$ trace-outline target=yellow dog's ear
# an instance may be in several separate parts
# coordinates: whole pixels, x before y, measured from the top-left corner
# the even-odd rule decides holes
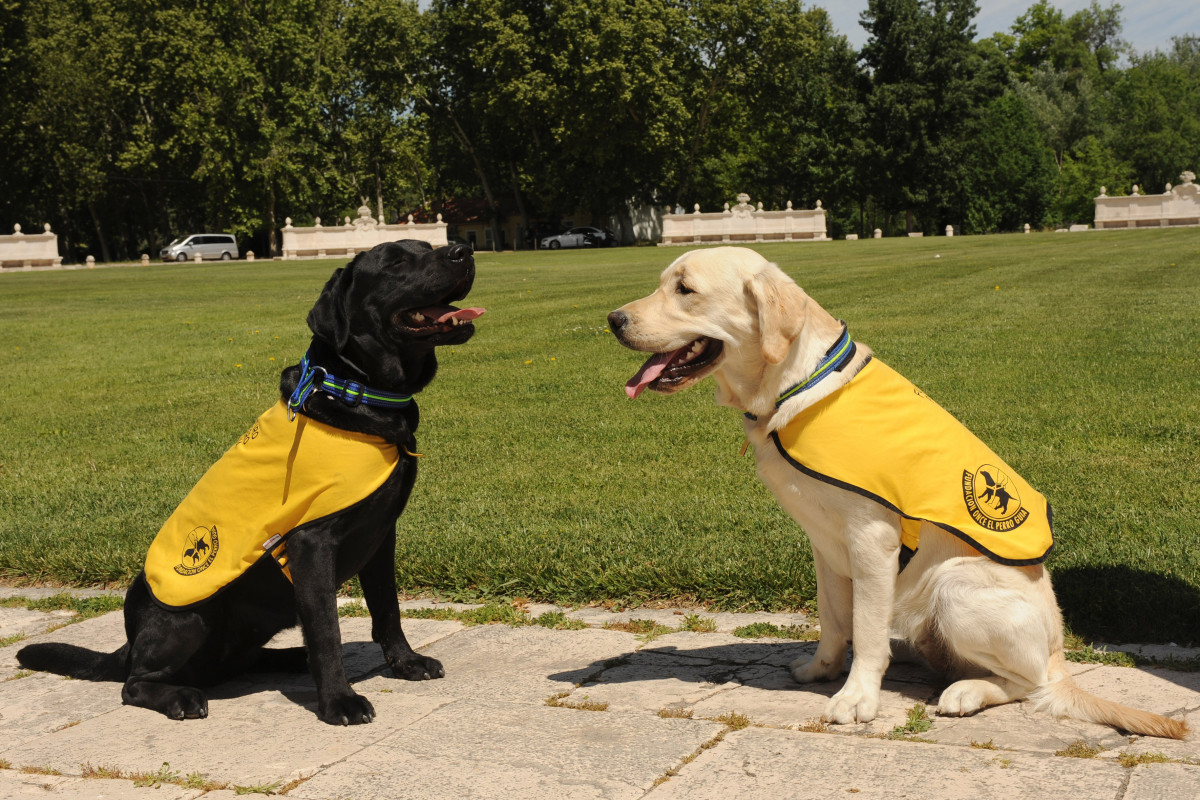
[[[807,309],[808,297],[798,285],[779,269],[771,266],[755,275],[748,284],[748,290],[756,302],[761,346],[764,359],[768,364],[778,364],[785,358],[791,345],[803,327]]]

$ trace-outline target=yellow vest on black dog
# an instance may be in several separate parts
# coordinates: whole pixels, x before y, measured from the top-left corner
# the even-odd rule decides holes
[[[210,468],[165,523],[148,551],[145,572],[153,597],[166,606],[185,607],[205,599],[233,581],[260,558],[270,553],[288,576],[285,549],[287,535],[299,526],[334,514],[368,497],[386,482],[399,462],[398,448],[380,437],[340,430],[300,415],[289,421],[285,402],[281,401],[262,415],[245,435]]]
[[[902,544],[915,551],[921,519],[928,521],[961,538],[992,559],[1008,565],[1041,564],[1053,547],[1050,504],[955,418],[888,366],[873,359],[847,384],[805,410],[773,435],[779,451],[795,466],[810,476],[871,498],[902,515]]]

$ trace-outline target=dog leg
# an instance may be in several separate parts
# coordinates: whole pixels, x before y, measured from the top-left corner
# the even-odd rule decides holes
[[[308,666],[318,691],[318,717],[329,724],[344,725],[368,723],[374,719],[375,712],[370,702],[352,690],[346,676],[342,656],[340,630],[336,606],[336,554],[326,535],[305,536],[306,532],[294,534],[289,544],[289,562],[295,587],[296,608],[308,653]]]
[[[810,660],[798,659],[790,664],[791,674],[800,683],[834,680],[842,674],[848,645],[852,636],[852,618],[853,598],[851,581],[837,574],[814,546],[813,553],[817,577],[819,623],[821,627],[821,637],[815,654]]]
[[[972,714],[988,706],[1005,704],[1026,697],[1030,687],[996,676],[987,676],[979,679],[968,679],[957,681],[945,689],[938,700],[937,711],[938,715],[955,716],[964,716]]]
[[[189,662],[207,640],[208,632],[201,616],[190,612],[173,612],[146,606],[138,616],[134,637],[130,644],[130,673],[122,689],[122,700],[125,704],[157,711],[172,719],[201,719],[209,716],[206,694],[191,684],[206,676],[196,676]]]
[[[895,525],[886,520],[863,522],[847,539],[852,573],[852,621],[853,657],[849,674],[844,687],[829,700],[823,715],[826,720],[841,724],[871,721],[877,716],[881,683],[891,657],[890,630],[898,565],[899,536]]]
[[[985,707],[1016,701],[1046,682],[1049,665],[1049,643],[1059,623],[1051,609],[1028,599],[1028,580],[1011,567],[1004,567],[976,558],[963,561],[938,577],[933,594],[935,621],[941,638],[954,658],[990,673],[982,678],[960,680],[945,689],[938,703],[938,714],[958,716],[972,714]]]
[[[359,578],[372,620],[372,639],[381,645],[386,659],[396,677],[407,680],[427,680],[445,677],[445,671],[441,663],[435,659],[418,654],[412,649],[403,632],[396,591],[394,563],[395,533],[394,528],[385,538],[359,573]]]

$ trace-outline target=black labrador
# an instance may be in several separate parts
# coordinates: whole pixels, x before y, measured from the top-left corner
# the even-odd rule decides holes
[[[444,677],[442,664],[413,651],[402,632],[394,572],[396,523],[416,478],[417,403],[410,397],[431,382],[437,369],[435,346],[465,343],[474,333],[473,320],[483,309],[460,309],[450,305],[468,295],[476,273],[470,248],[458,244],[434,250],[424,242],[402,241],[377,245],[332,274],[306,320],[314,335],[305,360],[282,371],[280,393],[295,413],[335,429],[384,439],[399,458],[381,486],[343,511],[310,521],[286,532],[286,561],[264,556],[210,597],[182,608],[164,605],[154,594],[143,569],[128,590],[124,606],[127,643],[114,653],[105,654],[66,644],[32,644],[16,655],[22,666],[86,679],[124,681],[123,702],[156,710],[174,719],[207,717],[208,703],[202,688],[248,671],[310,671],[318,691],[318,717],[329,724],[370,723],[375,713],[370,702],[352,690],[344,670],[336,602],[337,587],[357,574],[372,618],[372,638],[379,643],[396,678],[422,680]],[[263,647],[278,631],[300,624],[306,647],[277,649]],[[193,539],[192,561],[210,554],[216,543]]]

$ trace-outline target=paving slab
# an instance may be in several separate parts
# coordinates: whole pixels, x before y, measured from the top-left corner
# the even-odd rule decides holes
[[[1173,764],[1150,764],[1132,768],[1129,782],[1122,800],[1200,800],[1200,766]]]
[[[558,800],[565,798],[641,798],[654,781],[725,729],[718,723],[656,719],[637,714],[570,710],[510,703],[464,700],[448,705],[372,747],[337,764],[292,790],[288,796],[318,800],[339,795],[364,800],[410,797],[427,799],[510,798]]]
[[[1118,765],[1090,760],[1016,753],[1005,753],[904,742],[893,742],[852,736],[750,728],[727,735],[719,747],[710,748],[647,796],[648,800],[669,800],[673,798],[726,800],[731,797],[822,798],[853,796],[856,800],[913,798],[947,800],[1042,800],[1120,797],[1129,773]]]
[[[404,630],[414,647],[443,661],[448,675],[439,681],[407,682],[392,678],[365,617],[342,618],[343,656],[354,687],[373,702],[378,716],[373,724],[343,728],[327,726],[315,717],[316,691],[308,674],[245,675],[211,690],[209,719],[180,722],[120,704],[119,686],[18,672],[14,652],[32,641],[66,641],[109,652],[125,641],[120,612],[42,632],[63,619],[42,611],[7,618],[28,638],[0,650],[0,798],[193,798],[201,791],[167,783],[156,789],[134,789],[131,781],[81,777],[87,765],[125,775],[158,771],[165,761],[176,775],[196,773],[225,788],[203,794],[207,800],[234,800],[234,786],[274,786],[301,800],[368,800],[375,797],[466,798],[810,797],[849,794],[868,797],[977,798],[1103,797],[1127,800],[1200,798],[1200,736],[1178,742],[1122,735],[1106,727],[1050,718],[1021,703],[991,708],[967,719],[932,716],[943,679],[920,664],[894,662],[884,679],[880,716],[868,725],[822,726],[817,717],[843,680],[801,687],[789,675],[788,664],[815,652],[815,642],[737,638],[728,633],[756,619],[734,615],[717,623],[718,633],[677,632],[652,639],[602,627],[618,615],[599,609],[568,609],[593,627],[575,632],[499,625],[468,627],[457,621],[405,619]],[[1200,729],[1200,673],[1071,664],[1081,687],[1120,702],[1182,717]],[[915,742],[880,739],[902,723],[917,702],[928,706],[933,726]],[[666,609],[633,609],[620,613],[677,627],[685,616]],[[1080,740],[1100,749],[1094,759],[1065,758],[1054,753]],[[760,725],[737,732],[714,719],[733,711]],[[278,636],[272,646],[298,646],[301,634],[294,629]],[[473,605],[408,601],[411,607],[469,608]],[[1151,760],[1129,769],[1120,764],[1125,754]],[[1190,651],[1171,648],[1174,659],[1192,658]],[[558,608],[529,606],[531,617]]]
[[[441,660],[446,670],[446,678],[415,684],[415,691],[457,698],[543,704],[550,696],[565,691],[600,674],[608,663],[633,651],[638,643],[632,634],[594,629],[557,631],[535,626],[514,628],[502,625],[485,625],[465,629],[422,650],[424,654]]]

